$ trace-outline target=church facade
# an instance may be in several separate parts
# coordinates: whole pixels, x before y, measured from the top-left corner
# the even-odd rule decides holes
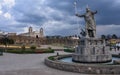
[[[26,33],[18,34],[21,36],[26,36],[39,38],[40,37],[44,37],[44,33],[43,28],[39,28],[41,29],[38,31],[33,31],[33,28],[31,26],[28,28],[28,32]]]

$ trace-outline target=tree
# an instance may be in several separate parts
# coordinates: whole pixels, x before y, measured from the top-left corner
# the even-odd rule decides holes
[[[77,37],[79,36],[75,34],[76,39]]]
[[[105,35],[101,35],[101,39],[106,39],[106,36]]]
[[[5,46],[5,50],[6,50],[8,45],[10,44],[14,44],[14,40],[7,37],[4,37],[0,39],[0,44],[6,45]]]
[[[10,39],[6,37],[5,38],[1,38],[0,41],[0,43],[6,46],[10,44],[14,44],[14,40],[12,39]]]
[[[113,34],[112,37],[112,39],[117,39],[118,38],[116,34]]]

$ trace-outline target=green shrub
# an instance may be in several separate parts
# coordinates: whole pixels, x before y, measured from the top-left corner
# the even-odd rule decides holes
[[[28,49],[24,51],[24,53],[29,54],[35,53],[35,51],[30,49]]]
[[[54,53],[54,50],[52,49],[47,49],[49,50],[44,50],[45,53]]]
[[[22,48],[12,48],[14,49],[11,48],[7,50],[8,53],[12,53],[23,54],[23,53],[26,54],[39,53],[54,53],[54,50],[52,49],[38,49],[40,50],[37,49],[33,50],[28,48],[22,47],[24,48],[20,47]]]
[[[37,47],[33,45],[29,48],[32,50],[35,50],[36,48]]]
[[[54,53],[54,50],[50,47],[47,48],[49,49],[44,49],[44,52],[47,53]]]
[[[48,47],[47,51],[46,49],[46,53],[54,53],[54,51],[51,47]]]
[[[75,52],[75,50],[73,49],[64,49],[64,52]]]
[[[21,48],[21,52],[24,53],[26,49],[25,45],[22,45]]]
[[[50,47],[48,47],[48,49],[53,49]]]
[[[16,50],[12,49],[14,50],[7,50],[8,53],[14,53],[20,54],[24,53],[20,50]]]
[[[54,60],[54,56],[49,56],[51,57],[47,57],[49,58],[47,59]]]

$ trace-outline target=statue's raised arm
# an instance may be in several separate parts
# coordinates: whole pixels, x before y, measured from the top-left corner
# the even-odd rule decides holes
[[[75,14],[77,17],[85,17],[85,15]]]

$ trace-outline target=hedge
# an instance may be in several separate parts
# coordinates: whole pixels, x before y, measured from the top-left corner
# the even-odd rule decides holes
[[[54,56],[51,56],[49,57],[48,58],[48,59],[52,60],[56,60],[54,58]]]
[[[54,53],[54,50],[52,49],[38,49],[40,50],[36,49],[37,50],[27,49],[24,50],[20,49],[11,49],[9,50],[8,48],[7,52],[10,53],[25,54],[29,54],[36,53]]]
[[[64,49],[64,52],[71,52],[71,53],[76,51],[73,49]]]

